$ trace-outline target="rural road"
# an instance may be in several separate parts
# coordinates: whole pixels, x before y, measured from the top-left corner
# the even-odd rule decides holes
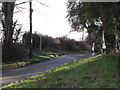
[[[91,53],[83,53],[79,54],[70,54],[61,56],[57,58],[42,62],[37,63],[35,64],[29,65],[25,67],[17,68],[19,69],[14,69],[7,71],[3,71],[2,73],[2,77],[1,76],[0,78],[2,78],[2,82],[2,86],[9,84],[12,82],[14,82],[25,79],[27,77],[29,77],[33,75],[39,74],[47,70],[49,70],[58,66],[65,63],[72,61],[76,59],[82,58],[92,55]]]

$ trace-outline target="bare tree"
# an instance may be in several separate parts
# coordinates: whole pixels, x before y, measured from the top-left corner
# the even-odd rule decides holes
[[[17,22],[14,22],[13,24],[13,15],[15,2],[3,2],[2,5],[2,10],[4,17],[4,19],[2,19],[2,23],[4,35],[4,43],[6,46],[10,46],[12,44],[13,38],[14,29]]]

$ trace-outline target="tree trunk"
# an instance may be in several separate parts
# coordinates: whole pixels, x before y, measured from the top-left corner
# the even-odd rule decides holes
[[[13,2],[3,2],[3,5],[2,10],[4,14],[4,18],[3,22],[4,26],[3,24],[4,28],[3,26],[4,34],[4,44],[7,45],[7,46],[12,44],[13,40],[13,34],[14,30],[13,25],[13,15],[14,7],[15,3]]]
[[[11,55],[10,57],[12,42],[13,44],[13,34],[14,30],[13,21],[13,15],[15,2],[3,2],[2,5],[2,11],[4,15],[4,19],[2,21],[4,35],[3,46],[3,51],[2,49],[3,56],[3,60],[7,60],[10,59]]]

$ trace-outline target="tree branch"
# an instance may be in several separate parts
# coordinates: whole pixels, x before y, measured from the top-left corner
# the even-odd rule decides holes
[[[14,5],[17,5],[15,6],[19,5],[24,4],[30,1],[24,1],[26,2],[22,2]]]
[[[37,2],[44,6],[48,7],[48,5],[46,5],[46,4],[41,2],[38,0],[35,1]]]

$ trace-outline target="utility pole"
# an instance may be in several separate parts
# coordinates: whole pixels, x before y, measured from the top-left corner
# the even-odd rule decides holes
[[[40,35],[40,53],[42,50],[42,35]]]
[[[32,11],[33,13],[32,4],[32,0],[30,0],[29,3],[30,9],[29,7],[29,12],[30,24],[30,39],[29,52],[29,57],[31,60],[32,56]]]

